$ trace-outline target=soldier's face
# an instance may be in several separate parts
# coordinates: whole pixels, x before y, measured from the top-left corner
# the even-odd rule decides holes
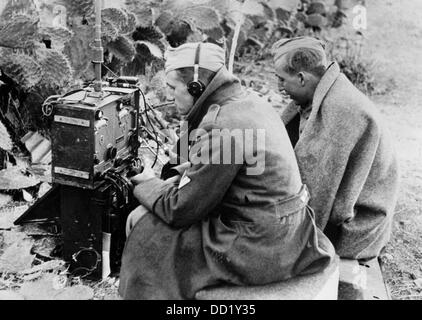
[[[193,106],[194,104],[194,96],[190,95],[187,89],[187,86],[178,75],[177,71],[173,70],[166,74],[167,89],[167,93],[166,93],[168,101],[174,101],[177,108],[181,115],[187,115]]]
[[[278,80],[278,88],[280,92],[287,95],[298,104],[301,105],[306,102],[307,98],[307,89],[303,79],[300,74],[290,74],[285,71],[285,66],[287,65],[282,57],[282,60],[276,64],[276,76]]]

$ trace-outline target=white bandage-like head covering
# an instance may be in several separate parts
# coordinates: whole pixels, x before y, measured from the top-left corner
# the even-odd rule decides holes
[[[294,50],[302,48],[307,48],[316,50],[321,52],[324,58],[325,56],[325,43],[318,39],[311,37],[297,37],[291,38],[282,39],[274,43],[272,47],[272,52],[274,56],[274,61],[277,66],[277,64],[279,59],[286,54]]]
[[[193,67],[195,64],[195,57],[197,48],[200,43],[187,43],[175,48],[170,47],[165,54],[166,63],[165,64],[165,72],[167,73],[174,70],[186,67]],[[215,72],[225,65],[225,50],[213,43],[201,43],[199,58],[199,67]]]

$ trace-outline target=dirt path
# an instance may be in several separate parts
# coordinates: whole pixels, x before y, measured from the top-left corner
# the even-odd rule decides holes
[[[385,116],[389,126],[396,140],[396,148],[399,156],[402,179],[398,204],[396,209],[396,213],[392,239],[387,249],[385,274],[393,299],[422,299],[422,285],[418,286],[414,280],[422,278],[422,132],[422,2],[411,0],[370,0],[368,6],[367,53],[378,61],[376,76],[378,81],[387,83],[394,78],[395,88],[387,94],[373,98]]]

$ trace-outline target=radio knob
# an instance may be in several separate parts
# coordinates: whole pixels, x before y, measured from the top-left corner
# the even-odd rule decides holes
[[[99,160],[97,155],[94,155],[94,162],[93,160],[94,164],[94,165],[98,165],[100,162],[100,160]]]
[[[117,153],[117,148],[112,146],[109,146],[107,149],[107,155],[108,159],[114,159],[116,157]]]

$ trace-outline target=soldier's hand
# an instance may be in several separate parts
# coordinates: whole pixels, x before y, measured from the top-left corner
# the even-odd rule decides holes
[[[134,186],[135,186],[142,183],[155,177],[155,173],[152,168],[148,167],[145,167],[143,171],[139,174],[132,177],[130,180]]]

